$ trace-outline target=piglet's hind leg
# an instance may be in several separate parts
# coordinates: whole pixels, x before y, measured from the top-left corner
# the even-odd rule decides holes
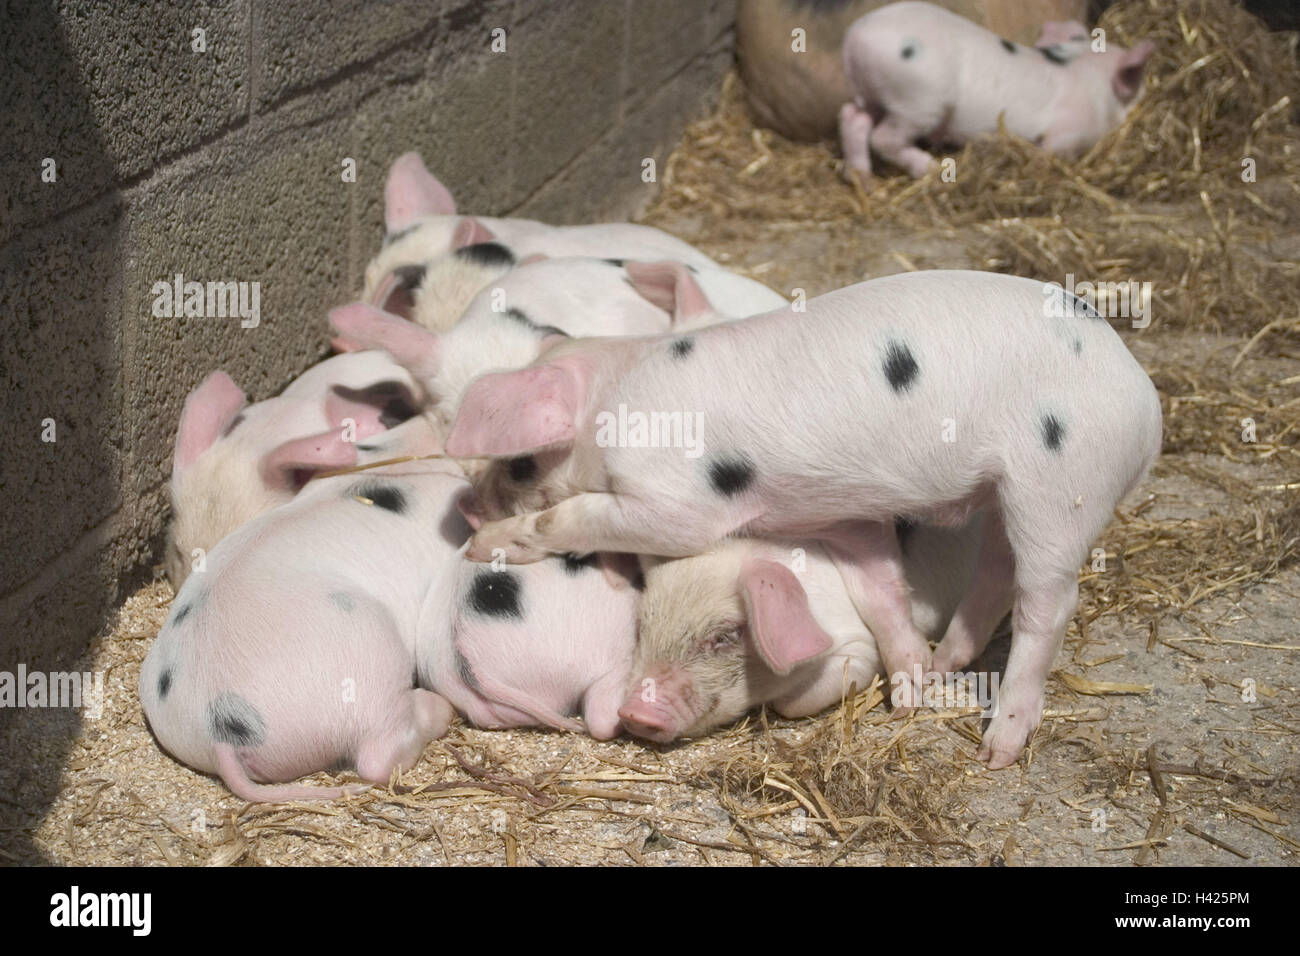
[[[406,692],[406,699],[402,701],[404,726],[400,723],[392,732],[378,734],[362,742],[357,751],[355,762],[357,774],[363,778],[374,783],[387,783],[395,770],[409,769],[419,760],[426,745],[431,741],[445,734],[454,716],[453,708],[443,697],[427,690],[415,688]]]
[[[841,107],[839,118],[839,127],[842,149],[846,165],[851,170],[856,170],[865,178],[872,174],[868,143],[872,128],[872,119],[869,113],[851,102],[847,102]]]

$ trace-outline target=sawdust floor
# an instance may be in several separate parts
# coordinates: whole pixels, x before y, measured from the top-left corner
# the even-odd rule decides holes
[[[798,721],[753,719],[708,739],[662,747],[626,740],[605,743],[549,731],[486,732],[458,726],[390,791],[380,790],[332,805],[250,806],[160,753],[144,725],[135,691],[140,663],[165,617],[171,589],[159,581],[128,599],[115,628],[91,646],[89,668],[106,672],[105,714],[78,726],[65,711],[12,712],[5,749],[22,757],[0,770],[0,807],[17,823],[4,829],[0,860],[87,864],[479,864],[748,865],[758,862],[804,864],[1295,864],[1300,843],[1297,821],[1300,572],[1292,566],[1240,594],[1227,588],[1186,615],[1165,619],[1157,634],[1140,614],[1102,616],[1082,632],[1073,624],[1049,688],[1048,714],[1026,763],[992,774],[975,761],[979,716],[925,711],[905,721],[889,720],[881,706]],[[715,243],[687,219],[667,226],[784,292],[801,285],[810,296],[858,279],[903,269],[971,266],[963,237],[776,222]],[[1125,506],[1128,510],[1156,495],[1143,517],[1202,519],[1224,503],[1218,473],[1252,482],[1295,480],[1266,464],[1243,469],[1225,456],[1166,456]],[[1177,333],[1125,336],[1144,365],[1182,355],[1192,367],[1239,351],[1239,339]],[[795,768],[814,739],[823,759],[828,741],[855,756],[821,779]],[[1133,692],[1092,696],[1071,689],[1079,680],[1137,685]],[[997,669],[1006,640],[991,647],[984,663]],[[1282,363],[1277,376],[1296,373],[1294,363]]]

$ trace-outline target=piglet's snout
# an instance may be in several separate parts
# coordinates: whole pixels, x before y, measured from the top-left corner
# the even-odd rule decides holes
[[[694,685],[689,675],[679,668],[658,668],[648,672],[631,691],[619,711],[619,716],[626,730],[633,735],[661,743],[669,742],[681,734],[694,723],[691,704],[695,697]]]

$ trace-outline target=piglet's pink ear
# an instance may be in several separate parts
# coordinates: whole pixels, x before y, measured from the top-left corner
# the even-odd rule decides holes
[[[712,306],[686,264],[670,260],[655,262],[627,262],[625,269],[633,287],[643,298],[672,316],[674,325],[712,311]]]
[[[572,443],[576,435],[576,417],[578,405],[578,384],[571,373],[554,365],[543,364],[511,372],[490,373],[475,380],[466,391],[446,443],[446,453],[455,457],[512,457]]]
[[[1143,75],[1146,63],[1154,51],[1154,44],[1149,40],[1143,40],[1137,46],[1123,52],[1112,80],[1113,89],[1117,98],[1122,103],[1128,103],[1134,100],[1142,89]]]
[[[245,395],[224,371],[217,370],[208,375],[201,384],[187,396],[180,419],[174,454],[173,474],[177,475],[186,469],[227,430],[243,406]]]
[[[427,215],[455,215],[456,207],[450,191],[428,171],[418,153],[408,152],[399,157],[390,168],[385,188],[385,222],[388,233],[398,232],[415,220]]]
[[[268,487],[296,493],[311,479],[323,472],[349,467],[357,463],[356,443],[344,440],[344,430],[340,428],[284,443],[267,453],[261,464],[261,476]]]
[[[814,619],[810,611],[806,593],[793,572],[779,563],[757,559],[746,562],[741,568],[739,583],[748,617],[751,637],[761,657],[774,672],[781,675],[787,674],[797,665],[827,652],[833,645],[832,640]]]
[[[474,217],[463,217],[458,223],[452,237],[451,248],[455,250],[467,246],[493,241],[496,237],[484,224]]]
[[[431,378],[439,372],[440,338],[422,327],[366,303],[359,302],[332,309],[329,316],[332,327],[345,342],[356,349],[376,349],[388,352],[397,363],[423,379]]]

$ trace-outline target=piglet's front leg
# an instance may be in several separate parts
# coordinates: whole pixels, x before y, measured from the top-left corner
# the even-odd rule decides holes
[[[547,510],[485,523],[472,540],[466,556],[472,561],[487,562],[499,556],[512,563],[532,563],[554,554],[608,551],[681,557],[697,554],[744,523],[743,515],[669,515],[662,504],[648,504],[630,496],[607,493],[578,494]]]
[[[864,522],[840,526],[819,534],[841,574],[850,597],[861,618],[875,637],[891,690],[891,699],[896,711],[904,712],[921,704],[921,686],[931,666],[931,653],[927,642],[912,621],[908,586],[905,579],[903,561],[894,526],[891,522]]]

